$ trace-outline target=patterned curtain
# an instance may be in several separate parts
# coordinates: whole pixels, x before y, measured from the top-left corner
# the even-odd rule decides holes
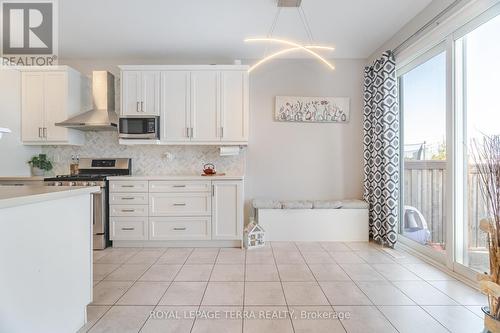
[[[393,247],[397,241],[398,221],[399,179],[399,116],[395,62],[392,52],[386,51],[372,66],[365,68],[364,87],[364,198],[369,204],[369,234],[372,239],[386,246]]]

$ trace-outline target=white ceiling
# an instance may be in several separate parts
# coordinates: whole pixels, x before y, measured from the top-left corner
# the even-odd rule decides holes
[[[59,0],[60,33],[59,56],[65,59],[110,59],[114,58],[153,59],[203,59],[225,60],[261,58],[267,51],[263,45],[249,44],[242,42],[245,37],[267,35],[277,9],[274,0],[81,0]],[[336,46],[335,52],[323,54],[330,58],[366,58],[429,4],[432,0],[303,0],[302,5],[316,42]],[[273,36],[294,40],[307,41],[306,35],[296,9],[283,8]],[[294,57],[309,57],[298,52]]]

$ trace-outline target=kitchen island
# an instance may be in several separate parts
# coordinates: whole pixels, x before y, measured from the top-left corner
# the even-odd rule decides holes
[[[0,332],[51,332],[75,332],[86,323],[86,307],[92,300],[92,194],[100,191],[100,187],[60,187],[38,186],[1,186],[0,191],[0,263],[1,270],[0,279]]]

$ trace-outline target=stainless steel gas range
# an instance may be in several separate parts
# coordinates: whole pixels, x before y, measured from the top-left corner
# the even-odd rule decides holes
[[[109,190],[107,177],[119,175],[131,175],[131,159],[127,158],[81,158],[79,162],[79,171],[78,175],[59,175],[55,177],[43,179],[47,186],[99,186],[101,191],[93,195],[93,245],[94,249],[103,249],[111,245],[109,238]]]

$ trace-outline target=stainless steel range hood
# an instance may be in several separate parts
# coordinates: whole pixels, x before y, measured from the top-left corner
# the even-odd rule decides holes
[[[92,76],[92,89],[94,109],[70,118],[54,125],[58,126],[86,131],[106,131],[117,130],[118,122],[118,116],[115,111],[115,101],[114,76],[110,73],[106,71],[93,71]]]

